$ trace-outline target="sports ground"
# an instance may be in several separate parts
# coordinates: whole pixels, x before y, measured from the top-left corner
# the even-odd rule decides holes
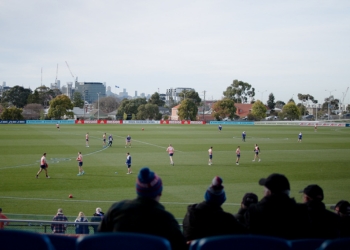
[[[5,214],[46,215],[54,215],[60,206],[66,215],[77,216],[80,210],[87,215],[92,215],[97,207],[101,207],[106,212],[112,203],[124,199],[136,198],[135,181],[139,170],[144,166],[148,166],[163,179],[163,193],[160,202],[177,218],[183,218],[188,204],[202,202],[206,190],[214,176],[218,175],[223,178],[227,199],[224,205],[224,210],[233,213],[238,211],[241,199],[246,192],[254,192],[262,199],[263,188],[258,185],[258,180],[272,173],[283,173],[289,178],[291,185],[291,196],[301,203],[301,197],[299,191],[309,184],[318,184],[324,189],[325,197],[324,201],[328,207],[341,199],[350,200],[350,127],[319,127],[316,133],[312,127],[290,126],[244,126],[224,125],[220,133],[215,125],[120,125],[106,124],[62,125],[59,131],[52,125],[8,125],[0,126],[0,150],[1,154],[0,169],[0,206]],[[43,171],[37,180],[35,176],[39,168],[39,160],[45,151],[47,154],[48,168],[50,179],[46,179]],[[78,165],[75,159],[79,150],[83,155],[85,176],[78,176]],[[105,132],[114,136],[113,147],[103,148],[102,136]],[[175,165],[171,166],[166,149],[170,142],[175,149],[174,160]],[[256,142],[261,150],[261,162],[252,162],[254,155],[253,149]],[[127,151],[132,155],[132,174],[128,175],[125,163]],[[241,146],[241,159],[239,167],[235,163],[237,146]],[[125,138],[129,133],[132,138],[132,148],[124,148]],[[208,148],[213,146],[213,165],[208,166]],[[89,147],[85,147],[85,135],[88,131],[90,136]],[[242,142],[241,137],[242,130],[247,132],[246,142]],[[302,143],[297,143],[299,131],[303,133]],[[72,199],[68,198],[69,194],[73,195]]]

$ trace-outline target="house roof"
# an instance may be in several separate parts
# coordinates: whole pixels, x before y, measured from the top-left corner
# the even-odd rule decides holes
[[[252,108],[253,104],[249,104],[235,103],[234,105],[236,108],[236,115],[240,116],[238,117],[243,117],[247,116],[250,112]]]

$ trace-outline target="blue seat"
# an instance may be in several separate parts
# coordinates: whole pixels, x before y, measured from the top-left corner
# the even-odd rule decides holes
[[[326,239],[301,239],[297,240],[291,240],[291,245],[293,250],[315,250],[319,248],[325,240]]]
[[[273,237],[254,235],[229,235],[231,236],[225,235],[227,236],[217,236],[204,238],[199,240],[198,244],[196,249],[190,249],[193,250],[233,250],[231,249],[238,250],[269,250],[273,249],[284,250],[291,250],[291,244],[289,241],[282,239]]]
[[[350,248],[350,238],[338,238],[340,239],[329,240],[325,241],[318,249],[321,250],[349,250]]]
[[[76,246],[77,238],[75,237],[65,235],[55,234],[47,234],[47,236],[49,239],[52,245],[54,246],[55,250],[74,250]]]
[[[51,243],[49,239],[46,235],[26,231],[14,230],[0,230],[0,250],[16,250],[20,249],[31,250],[55,250]]]
[[[92,235],[87,236],[83,236],[77,239],[76,250],[102,250],[106,249],[131,250],[155,250],[153,249],[162,250],[171,250],[170,242],[166,239],[161,237],[145,234],[117,232],[113,233],[99,233]]]

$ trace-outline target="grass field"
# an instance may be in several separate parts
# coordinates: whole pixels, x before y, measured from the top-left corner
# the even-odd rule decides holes
[[[258,180],[274,172],[286,174],[291,184],[291,196],[301,203],[301,195],[297,192],[309,184],[319,184],[325,191],[325,204],[333,204],[342,199],[350,200],[350,128],[319,127],[318,132],[314,132],[313,127],[285,126],[240,126],[224,125],[221,134],[215,125],[142,125],[146,129],[141,131],[141,125],[89,125],[62,125],[60,132],[52,125],[1,125],[0,130],[0,150],[1,154],[0,171],[0,206],[5,214],[17,214],[54,215],[60,206],[66,215],[75,216],[81,211],[88,215],[92,215],[98,206],[106,212],[112,203],[124,199],[136,198],[135,181],[138,171],[144,166],[148,166],[162,178],[164,187],[161,202],[177,218],[183,218],[188,204],[202,202],[205,191],[215,175],[223,177],[227,198],[224,208],[228,212],[237,213],[241,199],[246,192],[254,192],[262,199],[263,188],[258,185]],[[39,159],[46,151],[51,179],[46,179],[43,171],[37,180],[35,176],[39,168]],[[83,153],[85,176],[77,176],[78,170],[76,159],[78,150]],[[102,134],[105,132],[114,136],[113,148],[102,148]],[[175,166],[169,165],[169,157],[165,150],[170,142],[176,150],[174,157]],[[254,155],[253,149],[256,142],[260,145],[262,162],[252,162]],[[131,153],[133,174],[127,176],[125,162],[127,152]],[[239,166],[235,165],[235,149],[241,145],[241,161]],[[213,145],[213,166],[208,166],[208,148]],[[132,148],[124,148],[125,138],[129,133],[132,138]],[[85,135],[88,131],[90,135],[90,148],[85,147]],[[244,129],[247,133],[247,142],[241,142],[241,134]],[[304,134],[302,143],[297,143],[297,136],[300,131]],[[74,195],[73,199],[68,198],[69,193]]]

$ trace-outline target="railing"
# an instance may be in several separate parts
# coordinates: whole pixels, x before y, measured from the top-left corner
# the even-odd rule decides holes
[[[62,224],[66,225],[66,234],[75,234],[75,231],[76,225],[84,225],[84,226],[88,225],[90,230],[90,234],[94,234],[100,222],[80,222],[58,221],[36,220],[11,219],[0,219],[0,222],[5,222],[9,223],[5,226],[5,228],[10,230],[11,229],[22,230],[40,233],[52,233],[51,225],[54,224]],[[182,230],[182,224],[178,224],[180,225],[181,232]],[[181,219],[177,219],[178,221]]]

